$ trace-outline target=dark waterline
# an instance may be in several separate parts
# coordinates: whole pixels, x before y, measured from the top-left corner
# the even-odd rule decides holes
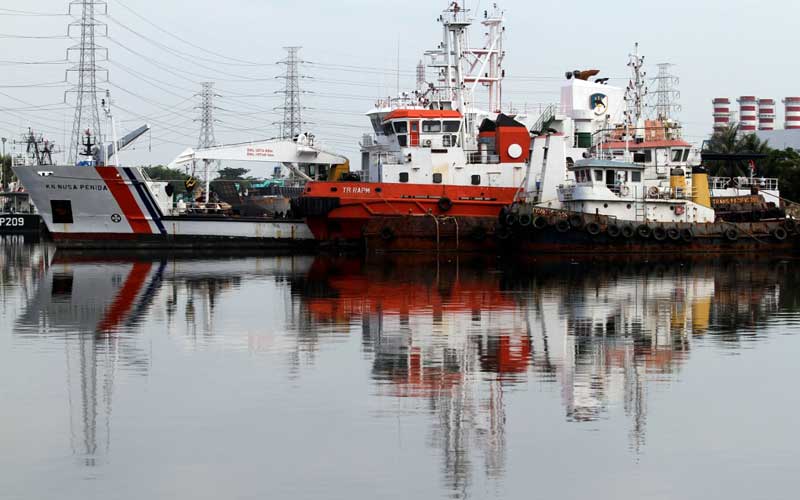
[[[47,245],[16,237],[0,239],[0,446],[0,489],[3,498],[364,498],[742,498],[795,498],[800,461],[795,422],[800,403],[797,389],[800,316],[800,261],[772,256],[658,261],[529,259],[513,263],[490,257],[426,257],[202,256],[57,252]]]

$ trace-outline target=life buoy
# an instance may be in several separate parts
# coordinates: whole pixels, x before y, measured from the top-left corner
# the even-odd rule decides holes
[[[381,229],[380,233],[379,233],[381,238],[385,241],[389,241],[395,238],[395,233],[393,229],[390,227],[386,226]]]
[[[516,214],[512,212],[507,214],[504,221],[507,226],[513,226],[517,221],[517,216]]]
[[[556,227],[555,225],[557,231],[563,233],[568,232],[571,227],[570,223],[566,220],[565,219],[561,219],[556,223]]]
[[[575,229],[581,229],[584,225],[584,221],[583,217],[579,214],[571,214],[568,220],[570,226]]]
[[[649,238],[652,232],[651,228],[645,224],[643,224],[638,226],[636,231],[639,236],[643,238]]]
[[[655,186],[651,186],[647,191],[648,197],[652,198],[656,198],[657,197],[659,193],[659,189]]]
[[[681,230],[681,238],[684,242],[688,242],[687,243],[692,241],[694,237],[694,232],[689,228],[685,228]]]
[[[482,226],[475,226],[470,233],[471,239],[475,241],[483,241],[486,237],[487,233],[486,229]]]
[[[543,216],[539,215],[540,216],[536,216],[533,220],[533,224],[534,228],[539,229],[544,229],[548,224],[547,218]]]
[[[621,229],[621,234],[624,238],[629,239],[633,237],[635,233],[635,230],[633,226],[629,224],[625,224]]]
[[[732,242],[738,240],[739,234],[738,230],[735,228],[728,228],[728,229],[724,231],[724,235],[727,240]]]
[[[452,207],[453,206],[452,201],[451,199],[445,196],[443,196],[438,200],[437,205],[440,211],[445,212],[449,211]]]
[[[595,236],[601,233],[601,227],[597,222],[591,221],[593,222],[589,222],[586,226],[586,230],[590,235]]]
[[[658,241],[662,241],[666,240],[667,236],[667,232],[666,229],[662,226],[657,226],[652,230],[652,234],[654,238]]]
[[[784,226],[787,231],[788,232],[792,232],[796,231],[797,227],[797,222],[793,219],[786,219],[784,222]]]
[[[500,226],[496,228],[495,232],[495,236],[500,240],[506,240],[510,238],[512,234],[512,230],[509,227],[505,226]]]
[[[681,237],[680,230],[676,227],[671,227],[667,229],[667,234],[668,238],[674,241],[678,241]]]
[[[776,227],[772,232],[773,237],[777,240],[781,241],[785,240],[788,234],[786,230],[782,227]]]
[[[618,225],[614,224],[610,224],[612,225],[607,226],[607,232],[610,237],[615,238],[619,237],[621,233],[621,229]]]
[[[682,205],[679,205],[675,206],[675,214],[678,215],[683,215],[685,212],[685,207]]]
[[[620,194],[623,196],[627,197],[630,193],[630,188],[626,185],[624,185],[620,187]]]
[[[519,215],[518,219],[519,225],[525,227],[530,225],[532,221],[532,218],[530,214],[525,213],[520,215]]]

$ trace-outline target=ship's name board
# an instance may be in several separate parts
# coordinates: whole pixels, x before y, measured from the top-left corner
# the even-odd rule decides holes
[[[246,153],[247,157],[270,157],[274,156],[273,150],[268,148],[247,148]]]
[[[66,191],[108,191],[108,187],[104,184],[45,184],[45,189],[51,190]]]
[[[712,205],[722,205],[745,204],[759,204],[763,203],[763,199],[758,195],[746,195],[744,196],[722,197],[716,197],[712,198]]]
[[[343,187],[343,192],[347,194],[370,194],[371,192],[371,188],[367,187]]]

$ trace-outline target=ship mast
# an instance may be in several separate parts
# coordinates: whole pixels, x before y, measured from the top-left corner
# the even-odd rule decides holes
[[[502,92],[501,87],[504,74],[502,63],[505,54],[502,45],[504,32],[503,21],[503,11],[494,3],[491,11],[484,11],[484,18],[481,24],[486,28],[486,40],[482,48],[470,48],[467,30],[473,23],[469,10],[462,7],[460,1],[452,1],[449,6],[438,18],[443,27],[443,38],[437,49],[425,53],[431,58],[430,66],[438,72],[438,86],[435,90],[437,95],[433,100],[440,109],[456,109],[464,116],[464,126],[461,131],[461,144],[466,148],[475,147],[476,109],[474,96],[479,84],[487,88],[488,94],[488,113],[501,113]]]
[[[626,126],[627,130],[626,137],[630,136],[630,131],[633,130],[633,134],[636,139],[644,139],[644,129],[643,116],[644,100],[647,94],[647,89],[645,79],[646,73],[642,70],[644,62],[644,57],[638,54],[638,41],[635,45],[634,53],[629,55],[629,60],[628,65],[631,69],[632,73],[632,77],[626,89],[625,100],[627,104],[626,117]]]

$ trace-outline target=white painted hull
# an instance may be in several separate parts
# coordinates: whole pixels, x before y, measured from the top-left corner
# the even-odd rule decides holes
[[[48,166],[44,167],[19,167],[14,170],[39,211],[49,232],[59,246],[141,247],[253,246],[287,248],[314,242],[313,236],[304,221],[250,217],[175,214],[172,205],[172,198],[164,192],[165,183],[147,181],[139,169],[119,167]]]

